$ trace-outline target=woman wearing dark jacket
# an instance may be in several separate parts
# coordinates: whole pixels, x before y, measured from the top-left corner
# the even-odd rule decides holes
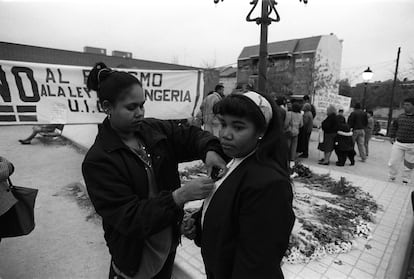
[[[350,128],[343,116],[338,115],[337,118],[338,124],[338,128],[337,135],[335,141],[335,152],[338,158],[338,160],[336,163],[337,166],[344,166],[347,158],[350,160],[350,166],[355,164],[354,158],[356,153],[354,149],[354,143],[352,138],[353,134],[350,130]]]
[[[203,158],[211,172],[212,165],[225,169],[225,163],[217,152],[222,153],[219,142],[216,138],[194,126],[178,125],[174,122],[151,119],[144,119],[144,107],[145,98],[141,83],[133,76],[125,72],[112,71],[102,63],[98,63],[91,71],[88,78],[88,89],[97,90],[99,99],[107,115],[99,130],[95,142],[88,152],[82,165],[82,171],[90,198],[97,212],[103,219],[104,236],[111,255],[111,261],[109,278],[171,278],[172,268],[179,236],[178,228],[183,216],[183,204],[187,201],[204,198],[209,194],[213,186],[213,181],[208,178],[202,178],[190,182],[181,187],[178,172],[178,163]]]
[[[324,133],[323,138],[323,143],[317,148],[324,152],[324,158],[319,161],[319,164],[325,165],[329,165],[329,161],[333,150],[334,150],[334,144],[338,129],[338,126],[336,114],[336,108],[332,105],[330,105],[327,109],[327,116],[323,122],[322,123],[322,129]]]
[[[288,246],[289,238],[295,219],[292,207],[292,200],[293,196],[287,167],[288,157],[285,139],[282,135],[280,116],[274,108],[271,101],[253,91],[242,94],[228,96],[214,106],[214,111],[221,123],[220,139],[224,152],[232,159],[228,164],[228,171],[226,175],[215,183],[215,187],[211,195],[204,200],[202,209],[195,214],[196,242],[201,248],[207,279],[254,279],[284,278],[280,265],[282,259]]]

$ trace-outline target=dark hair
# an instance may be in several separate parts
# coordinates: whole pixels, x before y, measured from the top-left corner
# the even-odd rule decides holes
[[[134,76],[126,72],[116,71],[110,69],[103,63],[99,61],[93,68],[90,72],[87,81],[87,88],[90,90],[95,90],[101,103],[106,100],[110,102],[111,104],[115,104],[116,102],[125,91],[127,89],[136,84],[142,86],[141,82]]]
[[[338,124],[342,124],[346,123],[346,121],[345,117],[341,115],[337,115],[336,117],[337,121]]]
[[[361,104],[360,103],[356,103],[354,106],[354,109],[361,109]]]
[[[285,104],[286,102],[286,98],[282,96],[278,97],[276,99],[276,104],[280,106]]]
[[[215,86],[215,90],[216,92],[221,89],[225,87],[221,84],[219,84]]]
[[[301,111],[301,106],[298,102],[294,102],[293,104],[292,102],[292,110],[293,112],[297,112],[297,113]]]
[[[367,113],[371,115],[373,115],[373,111],[372,110],[368,110]]]
[[[412,97],[410,98],[403,99],[405,100],[402,102],[407,102],[412,104],[413,106],[414,104],[414,98]]]
[[[242,94],[230,94],[214,105],[213,110],[214,114],[230,115],[247,119],[253,122],[253,123],[259,131],[266,131],[257,149],[256,155],[260,163],[269,164],[274,167],[283,175],[288,175],[288,157],[286,140],[282,132],[282,124],[280,112],[276,108],[276,106],[273,100],[267,96],[262,96],[271,104],[272,110],[272,118],[266,128],[265,119],[258,106],[250,99]]]
[[[310,100],[309,96],[308,95],[304,95],[303,98],[303,100],[307,101]]]

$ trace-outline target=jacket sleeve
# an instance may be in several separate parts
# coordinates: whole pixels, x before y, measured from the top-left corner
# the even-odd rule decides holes
[[[398,122],[399,118],[398,118],[394,120],[390,128],[390,134],[389,132],[390,138],[394,138],[396,137],[396,133],[398,129]]]
[[[284,130],[285,130],[289,129],[291,121],[292,116],[292,112],[288,111],[286,113],[284,124]]]
[[[12,163],[7,160],[6,158],[2,157],[0,157],[0,181],[6,180],[14,171],[14,167]]]
[[[222,149],[218,138],[212,135],[211,133],[204,131],[198,127],[191,125],[178,125],[172,121],[157,121],[156,125],[158,126],[167,137],[172,146],[178,162],[183,162],[196,160],[200,159],[204,161],[208,151],[214,151],[221,155],[225,160],[226,156]]]
[[[175,225],[182,220],[183,210],[175,204],[171,192],[160,192],[158,196],[146,199],[142,199],[132,192],[130,182],[126,180],[119,170],[120,166],[116,166],[109,158],[99,158],[99,160],[91,160],[85,161],[82,165],[82,170],[88,193],[97,213],[103,218],[104,223],[108,224],[121,234],[126,235],[135,235],[141,238],[145,238],[171,225]]]
[[[368,117],[366,113],[364,113],[363,116],[363,126],[366,127],[368,126]]]
[[[242,201],[239,218],[239,232],[236,251],[233,266],[232,279],[241,279],[255,278],[259,279],[276,278],[279,271],[275,268],[281,261],[288,246],[290,234],[293,227],[295,217],[292,208],[292,198],[293,196],[291,186],[288,180],[282,180],[276,181],[275,180],[262,187],[252,187],[247,191],[242,194]]]

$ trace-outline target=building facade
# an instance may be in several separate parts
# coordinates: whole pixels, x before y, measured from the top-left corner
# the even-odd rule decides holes
[[[273,92],[277,95],[294,95],[299,96],[308,95],[312,95],[316,92],[323,92],[338,93],[338,83],[340,76],[341,61],[342,55],[342,40],[339,40],[336,35],[331,34],[298,39],[268,43],[267,79],[266,90],[269,93]],[[244,47],[238,58],[237,83],[239,84],[248,83],[257,89],[258,73],[259,51],[259,45]]]

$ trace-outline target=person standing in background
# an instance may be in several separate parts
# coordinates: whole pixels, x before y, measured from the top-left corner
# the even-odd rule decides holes
[[[369,152],[369,148],[368,145],[373,133],[374,128],[374,124],[373,111],[367,111],[367,117],[368,122],[366,129],[365,127],[365,132],[364,143],[366,155],[368,157]]]
[[[318,149],[324,152],[324,158],[319,160],[318,164],[325,165],[329,165],[330,161],[329,161],[333,150],[338,129],[338,125],[337,114],[335,106],[329,105],[327,109],[327,116],[322,123],[323,137],[323,142],[318,145]]]
[[[303,96],[303,99],[304,103],[307,103],[311,105],[311,111],[313,118],[317,117],[316,116],[316,110],[314,105],[312,104],[311,104],[310,99],[308,95],[304,95],[306,96]]]
[[[215,86],[215,91],[209,93],[205,98],[202,103],[200,107],[200,111],[196,115],[197,120],[203,125],[204,130],[209,132],[218,137],[219,130],[220,124],[213,112],[213,106],[218,102],[224,97],[224,86],[220,84]]]
[[[414,98],[408,98],[404,100],[403,106],[405,112],[399,116],[393,123],[390,130],[390,139],[393,144],[391,154],[388,164],[389,168],[389,180],[393,182],[396,178],[402,160],[404,164],[404,168],[402,180],[403,185],[408,185],[411,181],[411,177],[414,167]]]
[[[295,102],[292,105],[292,110],[287,112],[284,124],[285,130],[285,134],[287,137],[289,153],[289,159],[290,161],[294,161],[296,159],[299,130],[303,125],[303,118],[301,112],[301,107],[299,103]]]
[[[311,106],[308,102],[303,105],[303,126],[300,130],[299,137],[298,152],[299,152],[303,153],[298,157],[303,158],[308,158],[309,153],[308,150],[309,142],[313,127],[313,116],[311,110]]]
[[[354,110],[350,115],[348,119],[348,124],[351,129],[353,133],[353,138],[354,144],[356,143],[358,147],[360,158],[361,156],[361,162],[365,162],[366,160],[366,153],[364,144],[365,138],[365,130],[368,124],[368,119],[367,115],[363,110],[362,112],[360,103],[356,103],[354,107]]]

